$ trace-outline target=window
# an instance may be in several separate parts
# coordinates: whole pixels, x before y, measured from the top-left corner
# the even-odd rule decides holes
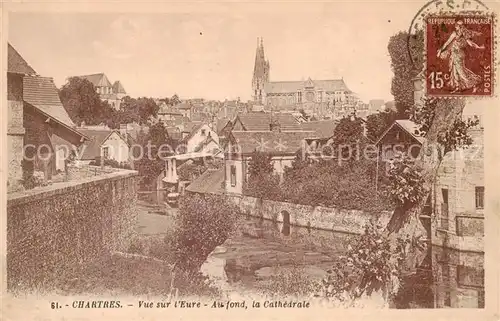
[[[475,195],[476,209],[483,209],[484,207],[484,186],[477,186],[475,189]]]
[[[201,131],[201,135],[204,136],[206,135],[206,129],[202,129]]]
[[[231,186],[234,187],[236,186],[236,167],[233,165],[231,165],[230,168],[230,172]]]
[[[108,159],[109,157],[109,147],[103,147],[103,157],[104,159]]]
[[[443,187],[442,191],[442,195],[443,201],[444,204],[448,204],[448,189],[444,189]]]
[[[298,103],[302,103],[302,92],[298,92],[297,95],[297,101]]]

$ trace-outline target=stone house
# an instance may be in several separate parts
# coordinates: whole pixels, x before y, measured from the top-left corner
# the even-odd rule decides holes
[[[7,78],[9,114],[8,120],[9,166],[9,181],[14,186],[19,179],[23,177],[22,161],[25,160],[25,171],[28,175],[32,170],[44,172],[46,180],[50,180],[71,153],[76,153],[77,149],[88,137],[76,130],[74,125],[59,98],[58,91],[52,78],[38,76],[34,70],[9,43],[8,48],[8,63]]]
[[[219,136],[208,124],[204,123],[199,123],[191,127],[190,131],[183,137],[179,143],[180,148],[178,152],[187,153],[193,153],[212,152],[220,149],[219,142]]]
[[[89,129],[80,127],[79,131],[85,134],[90,139],[81,147],[81,151],[78,158],[81,163],[88,163],[102,159],[113,160],[119,163],[131,163],[130,158],[130,143],[125,135],[124,137],[118,130],[94,129]]]
[[[298,131],[300,132],[286,132],[268,131],[264,132],[236,131],[233,130],[230,135],[228,147],[225,152],[224,160],[225,170],[225,187],[227,193],[242,195],[244,186],[248,179],[248,166],[254,152],[261,152],[271,154],[274,171],[277,174],[283,179],[286,167],[291,167],[296,155],[301,149],[305,148],[305,138],[311,136],[313,132]]]

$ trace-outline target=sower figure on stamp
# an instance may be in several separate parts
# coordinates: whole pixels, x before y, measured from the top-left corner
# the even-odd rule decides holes
[[[466,56],[465,47],[469,46],[476,49],[484,49],[485,47],[477,44],[471,40],[473,37],[481,35],[480,32],[469,30],[463,26],[463,21],[457,21],[455,25],[455,29],[442,47],[437,52],[437,56],[442,59],[449,59],[449,69],[450,73],[448,85],[454,89],[452,93],[472,88],[475,93],[477,90],[477,85],[482,81],[480,76],[475,74],[474,72],[467,68],[465,62]]]

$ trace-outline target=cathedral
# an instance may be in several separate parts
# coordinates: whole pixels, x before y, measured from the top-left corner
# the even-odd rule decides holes
[[[257,45],[254,70],[252,82],[252,97],[253,101],[271,110],[296,111],[301,109],[320,116],[325,116],[329,115],[333,117],[343,114],[354,108],[360,102],[355,93],[348,88],[343,79],[319,80],[313,80],[310,78],[304,81],[270,81],[270,62],[266,59],[264,51],[263,38],[257,39]]]

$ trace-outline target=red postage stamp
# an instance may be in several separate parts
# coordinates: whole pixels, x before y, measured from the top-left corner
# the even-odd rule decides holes
[[[437,15],[426,18],[426,28],[425,32],[426,42],[426,92],[428,96],[438,97],[493,96],[494,66],[494,17],[490,15],[457,15]]]

